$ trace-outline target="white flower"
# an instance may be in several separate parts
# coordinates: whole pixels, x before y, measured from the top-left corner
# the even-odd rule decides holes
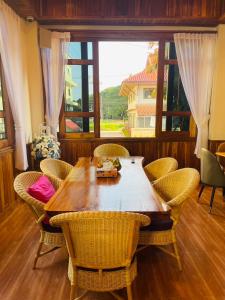
[[[60,158],[60,149],[59,147],[60,143],[58,142],[57,141],[53,135],[42,135],[34,138],[32,144],[32,148],[31,155],[35,157],[35,159],[39,159],[47,157],[56,158]]]
[[[45,148],[42,150],[43,155],[48,154],[49,151]]]

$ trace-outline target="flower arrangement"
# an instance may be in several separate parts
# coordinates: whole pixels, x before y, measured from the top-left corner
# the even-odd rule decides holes
[[[53,158],[57,159],[60,158],[60,151],[59,146],[60,144],[53,135],[49,134],[50,135],[42,134],[41,135],[34,138],[32,142],[31,150],[31,154],[34,158],[35,160],[39,160],[45,158]]]

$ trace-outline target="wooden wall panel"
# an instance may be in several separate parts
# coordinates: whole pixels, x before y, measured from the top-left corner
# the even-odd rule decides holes
[[[40,5],[40,1],[34,0],[7,0],[3,2],[5,2],[14,9],[17,13],[19,15],[22,17],[28,16],[32,16],[36,18],[37,18],[37,11],[39,11]]]
[[[72,16],[80,16],[82,17],[87,16],[85,17],[92,16],[103,16],[104,14],[104,8],[105,6],[100,4],[102,1],[79,0],[75,1],[72,1],[72,4],[71,4],[74,8],[74,10],[73,10],[75,14]]]
[[[212,141],[209,141],[209,150],[214,153],[216,152],[219,145],[221,143],[225,142],[225,141],[221,140],[216,140]]]
[[[128,25],[148,24],[163,25],[171,24],[190,25],[201,25],[214,26],[225,21],[224,12],[224,0],[136,0],[50,0],[5,0],[19,15],[25,17],[29,15],[33,16],[42,24],[63,24],[67,22],[70,24],[78,24],[121,25],[119,24]]]
[[[67,17],[67,13],[66,8],[67,4],[65,1],[57,0],[48,0],[46,1],[40,1],[40,7],[39,14],[43,16],[51,16],[51,18],[56,18],[64,16]]]
[[[52,11],[49,8],[61,6],[63,8],[67,6],[73,7],[73,17],[81,16],[85,17],[92,16],[99,17],[103,16],[116,17],[120,17],[122,16],[129,17],[167,17],[217,17],[221,15],[222,4],[221,0],[162,0],[158,1],[152,0],[110,0],[106,1],[98,0],[77,0],[72,1],[68,0],[64,1],[56,0],[40,0],[41,5],[45,4],[47,14]],[[63,16],[64,9],[60,14]]]
[[[54,23],[53,20],[57,23],[57,19],[61,24],[63,20],[66,21],[74,22],[74,24],[91,24],[126,24],[130,25],[141,24],[193,24],[217,25],[222,14],[223,4],[223,0],[162,0],[158,1],[154,0],[110,0],[106,1],[98,0],[60,0],[39,0],[39,6],[38,19],[41,24]]]
[[[209,17],[214,18],[212,17],[217,17],[221,14],[222,4],[223,1],[217,0],[168,0],[167,3],[167,16],[170,17],[205,17],[205,18]]]
[[[0,150],[0,215],[15,205],[15,195],[13,187],[14,174],[13,157],[13,150],[10,148],[5,148],[7,149]]]
[[[128,139],[124,139],[116,141],[112,139],[92,139],[86,140],[66,139],[62,139],[60,149],[61,147],[61,158],[66,161],[72,164],[75,164],[79,157],[85,157],[92,156],[95,148],[99,145],[105,143],[117,143],[122,145],[128,149],[131,155],[144,156],[145,158],[145,164],[150,162],[161,157],[169,156],[173,157],[177,159],[179,164],[179,168],[188,167],[194,167],[199,169],[200,165],[200,160],[196,158],[194,154],[195,146],[195,140],[193,139],[188,140],[184,141],[173,141],[153,139],[148,140]],[[221,141],[209,141],[209,150],[214,153],[217,151],[218,145],[225,141],[219,140]],[[30,147],[29,144],[27,148],[28,158],[30,157]],[[29,165],[31,170],[31,160],[29,158]],[[1,167],[1,159],[0,161],[0,169]],[[1,181],[0,183],[0,189],[1,187]]]
[[[138,0],[140,1],[135,1],[135,8],[136,6],[135,15],[137,17],[143,16],[141,17],[150,17],[148,16],[155,17],[167,17],[170,12],[170,10],[168,8],[169,1],[167,0],[158,1]]]
[[[136,139],[123,139],[116,142],[122,145],[128,149],[131,155],[136,156],[145,156],[145,164],[146,164],[158,158],[167,156],[171,156],[177,159],[179,164],[179,168],[186,167],[194,167],[199,169],[199,160],[195,157],[194,152],[195,144],[195,140],[179,141],[161,141],[157,139],[140,140]],[[75,164],[79,157],[84,156],[92,156],[95,148],[99,145],[105,143],[115,143],[115,140],[105,139],[92,139],[90,140],[61,140],[62,158],[63,159],[72,164]]]

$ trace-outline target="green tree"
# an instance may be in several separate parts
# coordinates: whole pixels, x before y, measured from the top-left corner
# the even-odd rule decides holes
[[[126,119],[127,117],[128,102],[128,98],[124,96],[119,96],[120,85],[115,87],[111,87],[107,88],[100,93],[101,97],[101,103],[102,115],[103,119],[112,119],[119,120]]]

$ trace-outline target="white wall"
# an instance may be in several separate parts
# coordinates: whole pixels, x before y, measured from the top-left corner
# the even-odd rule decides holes
[[[210,117],[209,132],[209,140],[225,140],[225,25],[218,25],[218,37],[216,53],[216,62],[215,67],[214,80],[212,94]]]
[[[39,49],[38,42],[38,26],[36,22],[26,22],[25,31],[26,54],[27,60],[27,68],[28,78],[29,92],[30,108],[31,114],[32,132],[33,136],[39,133],[39,129],[40,123],[44,122],[44,111],[43,90],[42,79],[41,62]]]

